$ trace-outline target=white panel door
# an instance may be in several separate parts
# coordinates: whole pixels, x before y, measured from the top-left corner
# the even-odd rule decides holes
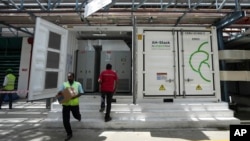
[[[57,94],[58,89],[63,82],[65,77],[66,61],[67,44],[68,36],[68,31],[65,29],[47,21],[37,17],[36,22],[35,37],[34,42],[32,56],[31,70],[29,88],[29,92],[28,99],[30,100],[34,100],[48,98],[53,97]]]
[[[145,31],[144,34],[144,69],[144,94],[147,96],[162,96],[171,95],[173,96],[178,88],[176,84],[176,80],[178,80],[177,75],[175,64],[176,64],[176,35],[172,34],[175,32],[169,31]]]
[[[130,51],[116,51],[115,53],[114,51],[115,57],[115,69],[117,73],[118,77],[118,84],[116,93],[117,92],[130,92],[131,82],[131,55]]]
[[[84,63],[81,64],[84,65],[83,71],[84,69],[84,74],[83,78],[84,82],[83,86],[84,86],[86,92],[94,92],[96,89],[95,84],[97,83],[97,79],[95,79],[95,68],[96,70],[95,64],[96,60],[95,62],[95,52],[93,51],[86,51],[84,55],[85,55],[84,58]]]
[[[213,80],[214,82],[213,76],[214,78],[213,72],[212,53],[212,49],[210,32],[196,31],[180,31],[179,34],[179,45],[180,77],[180,93],[183,95],[214,95],[214,86]]]

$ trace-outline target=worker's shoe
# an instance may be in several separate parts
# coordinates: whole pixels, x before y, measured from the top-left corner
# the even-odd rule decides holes
[[[72,133],[71,135],[67,135],[67,138],[66,136],[65,141],[69,141],[72,137]]]
[[[105,122],[108,122],[112,120],[112,118],[111,117],[107,117],[107,119],[105,116]]]
[[[102,108],[98,111],[100,112],[104,112],[105,108]]]
[[[81,114],[77,120],[80,122],[81,122]]]

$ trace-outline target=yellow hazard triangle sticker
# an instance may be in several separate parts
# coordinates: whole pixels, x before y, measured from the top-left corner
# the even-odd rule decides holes
[[[161,91],[165,91],[167,89],[163,86],[165,85],[161,85],[159,89]]]
[[[202,87],[199,85],[197,85],[196,88],[196,90],[202,90]]]

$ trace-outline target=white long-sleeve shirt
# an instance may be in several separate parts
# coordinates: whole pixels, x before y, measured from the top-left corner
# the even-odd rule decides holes
[[[5,76],[3,84],[3,86],[6,86],[8,82],[8,80],[7,76]]]

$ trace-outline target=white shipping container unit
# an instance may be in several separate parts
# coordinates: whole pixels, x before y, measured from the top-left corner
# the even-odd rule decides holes
[[[143,27],[138,29],[138,72],[142,72],[138,77],[140,84],[138,84],[138,96],[142,93],[141,98],[149,96],[168,96],[172,97],[201,96],[208,96],[217,97],[220,101],[220,83],[219,76],[218,53],[216,32],[216,28],[178,28],[174,29],[160,28],[147,28]]]
[[[171,126],[178,127],[178,123],[185,118],[184,127],[189,127],[191,123],[195,120],[198,126],[214,127],[223,126],[236,123],[238,124],[239,120],[234,119],[232,111],[228,110],[224,102],[214,103],[221,101],[218,50],[217,43],[216,28],[212,27],[208,28],[176,27],[110,27],[92,26],[66,29],[37,17],[35,37],[32,55],[31,70],[28,100],[34,100],[55,97],[59,89],[67,78],[67,72],[70,71],[76,72],[77,79],[83,84],[85,91],[94,91],[98,89],[97,76],[100,72],[105,69],[107,63],[111,63],[114,70],[118,73],[119,81],[118,92],[123,92],[130,91],[124,95],[113,95],[117,103],[116,106],[124,105],[128,112],[121,107],[116,114],[120,113],[124,115],[124,112],[128,114],[127,120],[120,121],[118,117],[112,124],[105,127],[122,128],[126,127],[130,128],[138,127],[144,128],[144,121],[134,126],[135,121],[140,121],[145,118],[148,124],[145,127],[154,128],[158,128],[169,127],[168,123],[162,126],[160,122],[154,123],[160,119],[153,114],[158,110],[163,110],[160,121],[171,123]],[[116,31],[118,35],[121,30],[131,33],[132,46],[129,48],[124,41],[120,41],[98,40],[97,44],[90,41],[78,41],[76,36],[79,31]],[[209,109],[214,109],[214,106],[220,106],[223,111],[223,115],[218,113],[218,108],[214,111],[210,110],[209,117],[204,119],[204,113]],[[96,96],[86,96],[81,103],[80,106],[86,102],[88,103],[96,101]],[[131,118],[131,114],[139,109],[141,114]],[[165,108],[163,102],[177,102]],[[57,112],[51,112],[52,119]],[[173,115],[169,116],[168,111],[170,110]],[[58,103],[54,103],[53,107],[57,107]],[[182,113],[175,109],[183,109]],[[131,101],[132,107],[127,107]],[[93,119],[99,121],[99,117]],[[196,111],[197,107],[201,113]],[[99,125],[95,127],[104,127]],[[59,111],[55,108],[54,111]],[[103,120],[101,116],[100,120]]]
[[[107,63],[113,64],[113,69],[117,71],[119,78],[119,91],[123,92],[130,91],[133,96],[132,98],[138,100],[152,98],[172,97],[186,98],[190,97],[215,98],[219,101],[221,96],[220,91],[220,82],[218,53],[216,27],[205,28],[197,27],[198,28],[186,27],[136,27],[136,31],[131,27],[92,27],[65,29],[37,17],[36,28],[31,69],[31,74],[29,88],[29,100],[31,100],[54,97],[63,82],[67,79],[66,74],[69,71],[77,71],[77,78],[83,85],[86,90],[93,91],[99,86],[94,84],[98,73],[96,68],[100,71],[104,70]],[[114,41],[104,40],[98,41],[97,46],[101,46],[102,50],[98,52],[100,56],[96,56],[96,43],[90,42],[83,43],[77,42],[76,33],[79,31],[91,31],[99,29],[113,31],[124,31],[135,32],[131,38],[133,45],[131,50],[124,41]],[[78,52],[78,57],[74,57],[76,49]],[[97,67],[96,62],[101,66]],[[91,83],[86,82],[91,79]],[[52,43],[50,38],[54,39]],[[100,59],[99,63],[96,58]],[[77,70],[73,69],[77,66]]]

